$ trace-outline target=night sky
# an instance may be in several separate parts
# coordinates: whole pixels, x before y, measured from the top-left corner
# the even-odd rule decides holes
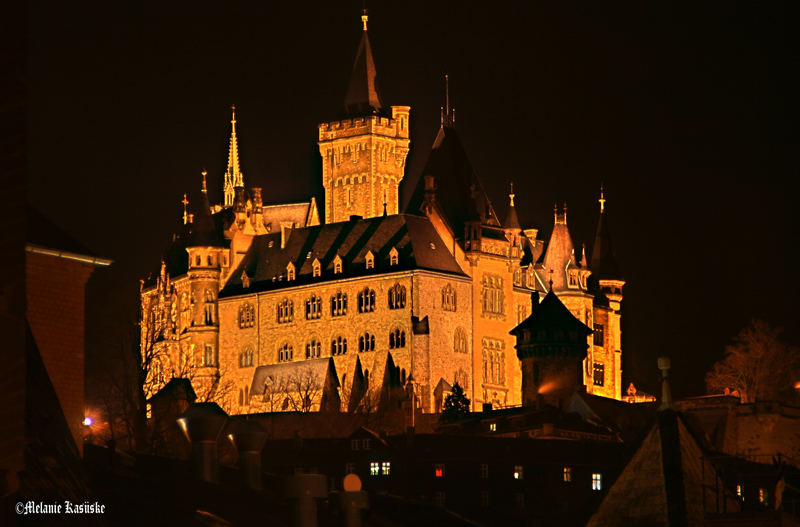
[[[626,2],[610,7],[566,5],[562,2],[370,2],[370,35],[384,104],[410,105],[412,150],[401,194],[408,200],[438,130],[444,72],[449,73],[457,131],[500,216],[505,217],[508,181],[515,183],[520,221],[550,235],[553,204],[567,202],[572,238],[591,247],[597,218],[599,186],[604,182],[615,252],[626,279],[623,322],[624,378],[651,392],[658,392],[656,357],[667,354],[673,358],[673,390],[678,397],[702,393],[704,373],[752,316],[785,328],[790,340],[800,340],[797,274],[799,221],[796,210],[799,191],[796,90],[790,87],[790,75],[800,64],[790,38],[792,13],[779,1],[746,6],[723,1],[676,6],[661,2]],[[183,192],[198,202],[201,169],[208,169],[212,201],[221,201],[222,176],[226,163],[231,103],[237,105],[240,154],[246,186],[263,186],[266,203],[322,197],[321,164],[316,144],[318,123],[338,116],[360,36],[360,3],[233,3],[32,2],[29,23],[29,201],[97,254],[116,260],[112,268],[95,274],[89,291],[88,367],[91,372],[99,356],[118,344],[123,326],[135,320],[138,280],[157,269],[160,254],[181,222]]]

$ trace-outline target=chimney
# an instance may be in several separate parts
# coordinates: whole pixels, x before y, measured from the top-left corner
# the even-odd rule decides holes
[[[233,210],[235,214],[236,221],[239,229],[243,229],[246,221],[247,212],[244,187],[235,187],[234,192],[235,192],[233,206]]]
[[[262,451],[267,438],[267,433],[257,421],[237,421],[228,437],[236,448],[239,455],[238,465],[243,477],[245,485],[250,489],[258,491],[262,489],[261,461]]]
[[[660,411],[673,408],[671,392],[669,381],[669,371],[671,367],[671,362],[669,357],[658,357],[658,367],[662,374],[662,401],[658,411]]]
[[[327,498],[327,480],[326,476],[319,474],[296,474],[289,477],[287,481],[287,497],[294,502],[296,525],[299,527],[317,527],[317,509],[315,499]]]
[[[213,483],[219,483],[219,472],[217,447],[219,436],[227,422],[229,416],[215,403],[193,403],[177,420],[179,426],[191,444],[192,452],[192,460],[196,477],[202,481]]]

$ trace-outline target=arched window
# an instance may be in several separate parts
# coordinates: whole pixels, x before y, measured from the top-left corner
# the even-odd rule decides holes
[[[390,251],[389,255],[390,259],[390,266],[398,265],[399,261],[399,254],[396,248],[393,247]]]
[[[374,351],[375,347],[375,337],[369,333],[365,333],[365,334],[359,337],[359,352],[363,352]]]
[[[204,366],[212,367],[216,365],[216,359],[214,351],[214,348],[212,344],[206,344],[204,350]]]
[[[305,318],[309,320],[318,319],[320,318],[322,313],[321,304],[321,298],[315,294],[306,300],[305,309]]]
[[[214,312],[214,293],[209,289],[205,289],[205,303],[204,307],[205,315],[205,325],[214,325],[214,319],[215,321]]]
[[[278,362],[287,362],[292,360],[293,356],[293,349],[291,345],[285,342],[278,350]]]
[[[321,276],[321,264],[319,260],[315,259],[312,264],[312,273],[313,277],[317,277]]]
[[[248,328],[254,326],[255,317],[255,313],[254,306],[249,303],[245,303],[239,307],[238,318],[238,323],[240,328]]]
[[[367,251],[366,255],[365,256],[366,269],[373,269],[374,267],[374,255],[371,251]]]
[[[334,266],[334,274],[341,274],[343,270],[343,265],[341,257],[337,254],[335,257],[333,262]]]
[[[331,297],[331,317],[343,316],[347,314],[347,294],[339,291]]]
[[[406,301],[406,287],[397,283],[389,289],[388,296],[388,304],[390,309],[401,309],[405,307]]]
[[[340,336],[332,339],[331,346],[331,355],[333,356],[342,355],[347,353],[347,339]]]
[[[442,296],[442,309],[449,311],[456,311],[456,293],[454,288],[448,283],[442,290],[441,294]]]
[[[248,346],[245,350],[240,353],[239,358],[239,367],[252,367],[254,363],[254,353],[252,349]]]
[[[321,355],[321,345],[319,341],[315,339],[313,339],[306,344],[306,359],[319,358]]]
[[[279,323],[287,323],[293,321],[293,301],[285,298],[277,305],[277,319]]]
[[[404,348],[405,346],[405,332],[399,329],[395,329],[394,331],[390,332],[389,337],[389,349]]]
[[[213,266],[213,257],[210,253],[207,257],[207,262],[208,266]]]
[[[358,309],[359,313],[373,312],[375,307],[375,291],[366,287],[365,289],[358,294]]]
[[[467,336],[466,332],[463,328],[459,327],[455,330],[454,337],[454,351],[457,353],[467,353],[468,349],[467,342]]]

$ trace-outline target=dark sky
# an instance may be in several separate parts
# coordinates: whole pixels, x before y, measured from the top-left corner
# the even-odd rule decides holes
[[[521,223],[551,231],[553,201],[568,202],[572,236],[590,246],[597,218],[599,185],[605,183],[615,250],[627,280],[624,304],[624,376],[651,391],[658,390],[655,357],[671,355],[677,396],[701,393],[703,374],[750,317],[762,317],[798,341],[798,195],[797,90],[790,86],[790,74],[800,66],[790,35],[793,15],[783,3],[700,2],[694,5],[631,1],[603,7],[550,2],[370,2],[370,34],[384,103],[411,105],[412,150],[403,195],[407,198],[421,170],[438,127],[444,72],[451,74],[451,101],[457,110],[456,127],[500,215],[505,217],[507,182],[514,180]],[[31,2],[29,23],[30,143],[29,201],[98,254],[116,260],[113,267],[92,279],[90,344],[113,343],[123,323],[134,319],[138,279],[157,268],[160,253],[180,223],[182,193],[197,201],[201,169],[208,168],[212,197],[220,200],[232,102],[237,104],[241,159],[247,186],[262,186],[267,203],[322,197],[316,125],[338,114],[360,35],[359,1],[309,3],[239,2],[235,3]]]

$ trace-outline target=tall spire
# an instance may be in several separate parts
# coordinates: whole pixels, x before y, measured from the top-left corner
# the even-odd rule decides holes
[[[521,229],[520,225],[514,202],[515,196],[514,190],[514,186],[513,182],[510,183],[509,202],[509,207],[504,226],[507,229]]]
[[[377,75],[367,31],[368,14],[365,8],[361,14],[362,30],[362,35],[354,63],[345,98],[345,110],[350,116],[371,114],[380,111],[383,107],[378,91],[376,81]]]
[[[451,127],[455,124],[455,109],[450,106],[449,85],[449,75],[445,73],[444,77],[445,83],[445,99],[444,104],[441,108],[441,125]]]
[[[238,142],[236,132],[236,108],[234,104],[231,108],[232,112],[231,127],[231,135],[229,147],[229,153],[227,169],[225,174],[224,187],[224,206],[232,206],[236,187],[244,187],[243,174],[240,169],[238,147]]]
[[[604,187],[602,186],[599,200],[600,206],[600,212],[592,254],[590,267],[596,279],[620,279],[622,276],[613,254],[610,231],[608,225],[608,218],[604,211],[606,200],[604,196]]]

